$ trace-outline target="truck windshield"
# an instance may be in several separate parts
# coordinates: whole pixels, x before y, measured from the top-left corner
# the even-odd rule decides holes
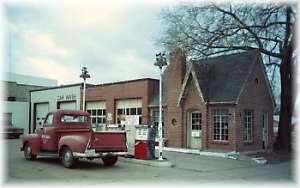
[[[83,123],[87,122],[88,119],[87,116],[81,115],[64,115],[62,116],[61,117],[61,122],[74,122]]]

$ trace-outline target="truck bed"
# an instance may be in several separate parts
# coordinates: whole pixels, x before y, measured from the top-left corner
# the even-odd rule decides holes
[[[126,136],[126,132],[124,131],[101,131],[99,132],[92,132],[90,144],[92,149],[95,149],[97,153],[98,152],[127,152]]]

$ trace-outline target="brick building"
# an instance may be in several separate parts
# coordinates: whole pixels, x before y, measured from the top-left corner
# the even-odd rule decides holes
[[[178,48],[169,55],[169,65],[164,72],[162,82],[163,94],[162,98],[163,104],[163,133],[166,145],[169,147],[190,148],[206,150],[213,149],[233,150],[238,151],[267,149],[271,146],[274,100],[264,68],[261,57],[258,51],[251,51],[199,60],[187,61],[183,52]],[[159,81],[151,78],[140,79],[95,85],[88,84],[86,91],[86,109],[91,115],[93,129],[101,130],[108,125],[127,124],[126,129],[130,144],[134,143],[135,125],[142,124],[153,124],[158,125],[158,119]],[[42,119],[48,111],[60,108],[67,109],[82,109],[82,84],[74,84],[45,89],[31,91],[32,127],[39,122],[34,119]],[[37,110],[42,108],[46,110]]]
[[[272,93],[259,52],[254,50],[246,52],[210,58],[186,63],[186,59],[184,54],[179,48],[170,54],[168,69],[165,70],[163,91],[166,95],[163,97],[164,111],[164,135],[167,141],[169,147],[192,148],[205,150],[210,149],[219,149],[240,151],[269,149],[271,145],[274,102]],[[157,107],[157,100],[154,95],[154,99],[148,104],[152,108]]]

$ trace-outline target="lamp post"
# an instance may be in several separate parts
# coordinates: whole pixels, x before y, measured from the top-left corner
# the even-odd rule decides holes
[[[90,78],[90,75],[89,75],[86,67],[82,67],[81,72],[82,70],[82,72],[80,76],[81,79],[82,77],[84,81],[83,96],[83,109],[81,110],[85,111],[85,100],[86,86],[86,78]]]
[[[156,53],[156,63],[155,61],[154,65],[159,67],[160,71],[159,89],[159,125],[158,129],[159,133],[159,160],[163,160],[163,156],[162,152],[163,148],[162,128],[162,71],[163,66],[167,66],[167,62],[166,59],[165,54],[158,53],[157,55]]]

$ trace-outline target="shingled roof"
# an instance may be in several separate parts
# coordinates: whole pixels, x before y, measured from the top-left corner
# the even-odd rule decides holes
[[[205,102],[214,103],[236,103],[244,84],[246,81],[252,69],[252,65],[260,58],[260,53],[256,50],[249,50],[249,51],[225,55],[198,60],[194,60],[190,61],[191,67],[188,68],[186,74],[185,79],[182,86],[182,90],[179,96],[178,101],[178,105],[184,93],[185,88],[190,76],[193,76],[191,72],[194,72],[195,78],[197,81],[196,86],[198,83],[200,90],[200,94],[203,98]],[[163,105],[166,105],[167,85],[167,77],[168,70],[166,69],[163,76],[163,95],[162,100]],[[150,101],[149,106],[158,106],[158,89]]]
[[[242,88],[251,70],[253,63],[257,60],[260,55],[257,50],[253,50],[244,52],[210,58],[194,61],[192,62],[194,70],[195,71],[200,88],[205,101],[220,103],[221,102],[236,102],[238,98]]]

